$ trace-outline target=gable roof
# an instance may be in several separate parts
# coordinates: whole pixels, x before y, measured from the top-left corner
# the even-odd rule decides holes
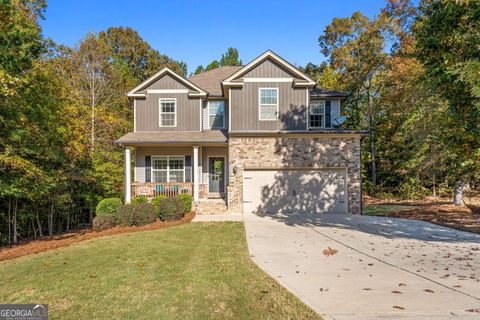
[[[298,84],[302,84],[310,86],[316,85],[314,81],[304,73],[272,51],[268,50],[262,54],[223,81],[223,85],[238,85],[238,82],[235,81],[243,75],[264,61],[270,59],[274,61],[288,70],[294,74],[300,79],[306,82],[297,82]]]
[[[209,93],[209,96],[223,96],[222,81],[234,73],[243,68],[243,66],[223,66],[218,68],[203,72],[192,76],[187,79]]]
[[[189,95],[200,96],[205,96],[208,94],[204,90],[196,85],[190,81],[177,74],[173,71],[167,67],[165,67],[151,77],[144,81],[136,87],[129,91],[127,94],[128,97],[144,97],[146,93],[138,93],[138,92],[151,84],[162,77],[166,74],[168,74],[180,82],[197,92],[189,93]]]

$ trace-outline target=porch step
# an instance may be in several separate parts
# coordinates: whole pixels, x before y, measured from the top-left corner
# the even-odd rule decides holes
[[[194,203],[194,208],[197,214],[206,214],[204,215],[213,214],[224,214],[228,212],[226,200],[222,199],[203,199]]]

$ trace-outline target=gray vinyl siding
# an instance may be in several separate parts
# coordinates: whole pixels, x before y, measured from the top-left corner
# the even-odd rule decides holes
[[[211,125],[210,127],[209,120],[208,105],[208,101],[203,100],[205,101],[202,101],[202,122],[203,130],[212,130]],[[213,130],[228,129],[229,113],[228,101],[225,100],[225,116],[224,114],[225,120],[225,124],[224,128],[217,128],[213,129]]]
[[[154,93],[148,93],[146,99],[136,99],[136,131],[200,131],[200,99],[196,98],[196,99],[189,98],[186,93],[164,93],[160,94]],[[176,98],[177,127],[160,127],[159,114],[159,98]]]
[[[191,156],[193,162],[193,147],[137,147],[135,151],[134,182],[145,182],[145,156],[160,156],[164,155],[179,156]]]
[[[145,93],[147,89],[148,90],[169,89],[188,89],[187,87],[174,78],[168,74],[164,76],[152,83],[148,86],[137,92]]]
[[[291,82],[266,83],[248,82],[241,88],[231,88],[230,107],[232,124],[230,130],[306,130],[306,118],[307,88],[294,88]],[[279,113],[278,120],[270,121],[259,121],[259,88],[267,88],[274,87],[279,89]]]
[[[228,174],[229,170],[228,151],[228,147],[216,147],[212,146],[210,147],[202,147],[202,177],[201,181],[206,184],[208,185],[208,173],[209,169],[208,162],[208,157],[215,156],[220,156],[225,157],[225,173],[226,185],[228,185],[228,178],[229,180]]]
[[[241,77],[246,78],[292,78],[296,76],[285,68],[274,61],[268,59],[263,62],[251,70]]]

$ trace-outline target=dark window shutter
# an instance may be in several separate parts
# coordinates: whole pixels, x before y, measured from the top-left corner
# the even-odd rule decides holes
[[[191,156],[185,156],[185,182],[192,182],[192,165]]]
[[[151,156],[145,156],[145,182],[151,182]]]
[[[326,102],[325,100],[325,127],[327,128],[331,128],[331,101],[327,100]]]

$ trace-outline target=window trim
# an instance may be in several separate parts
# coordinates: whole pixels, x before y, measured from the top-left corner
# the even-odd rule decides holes
[[[185,177],[186,179],[185,172],[185,155],[154,155],[152,156],[151,157],[151,177],[152,183],[185,183]],[[170,158],[183,158],[183,181],[179,182],[170,182]],[[165,171],[161,169],[155,169],[153,168],[153,164],[154,158],[167,158],[167,182],[157,182],[153,181],[154,179],[154,171]],[[172,169],[175,170],[180,171],[180,169]]]
[[[225,113],[226,111],[225,100],[221,99],[217,100],[211,100],[207,101],[207,105],[208,121],[208,128],[211,129],[224,129],[225,127]],[[219,101],[223,102],[223,125],[220,127],[213,127],[210,120],[210,115],[211,117],[210,110],[210,102],[219,102]]]
[[[279,117],[279,88],[277,87],[262,87],[258,88],[258,117],[259,121],[278,121]],[[277,103],[275,104],[262,104],[261,101],[261,91],[264,90],[275,90],[276,92],[276,97]],[[261,114],[261,107],[262,105],[267,106],[272,106],[276,105],[276,118],[274,119],[262,119]]]
[[[177,99],[175,98],[159,98],[159,127],[177,127]],[[162,105],[161,105],[163,101],[174,101],[175,110],[174,115],[174,125],[169,126],[165,125],[162,125],[162,114],[164,114],[162,111]],[[173,113],[164,113],[167,114],[171,114]]]
[[[324,129],[325,127],[326,114],[325,110],[326,106],[325,100],[316,99],[312,99],[309,101],[308,114],[308,124],[310,129]],[[312,113],[311,110],[311,103],[313,102],[317,102],[320,101],[323,103],[323,113]],[[320,127],[316,126],[311,126],[311,116],[313,115],[323,115],[322,119],[322,123]]]

